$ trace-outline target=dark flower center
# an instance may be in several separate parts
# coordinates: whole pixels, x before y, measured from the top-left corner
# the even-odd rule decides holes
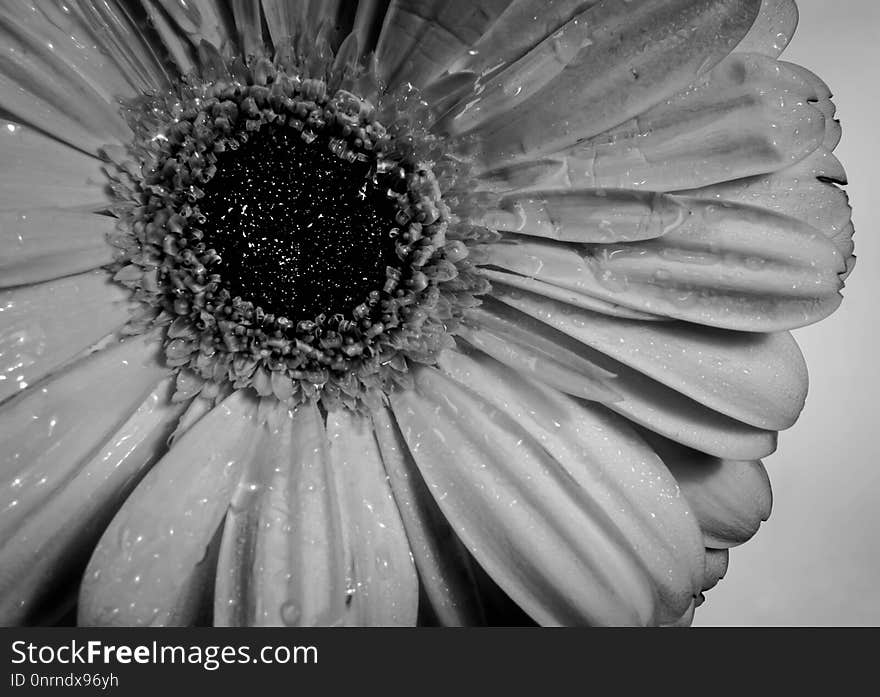
[[[205,194],[198,205],[206,219],[202,226],[206,246],[215,248],[221,259],[211,269],[221,275],[232,296],[238,296],[269,313],[295,321],[339,314],[349,317],[356,306],[364,302],[370,292],[383,289],[389,266],[399,268],[402,263],[395,250],[394,217],[397,203],[386,195],[387,187],[380,187],[367,162],[350,162],[332,153],[327,138],[321,135],[308,144],[295,129],[266,123],[236,150],[218,155],[216,173],[204,188]]]

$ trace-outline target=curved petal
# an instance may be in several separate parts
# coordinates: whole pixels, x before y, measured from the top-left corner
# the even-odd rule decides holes
[[[220,626],[338,626],[345,622],[347,591],[342,525],[322,417],[313,403],[302,405],[291,415],[285,406],[275,403],[269,419],[269,428],[263,431],[255,456],[249,463],[235,492],[226,519],[218,564],[214,603],[214,624]]]
[[[140,483],[106,529],[89,562],[80,591],[78,620],[80,625],[153,626],[184,625],[194,622],[204,604],[205,588],[214,569],[205,564],[212,541],[225,514],[231,495],[244,464],[250,460],[260,429],[255,401],[242,391],[236,391],[183,435]]]
[[[114,230],[116,219],[112,217],[74,210],[56,208],[29,210],[0,210],[0,287],[31,284],[98,268],[113,262],[113,248],[106,242],[106,235]]]
[[[599,510],[581,487],[572,485],[571,475],[548,452],[510,417],[435,370],[421,367],[415,374],[417,389],[392,395],[393,411],[420,471],[441,510],[479,563],[508,595],[540,624],[645,624],[653,621],[657,610],[653,584],[619,530]]]
[[[756,533],[761,523],[769,518],[772,506],[772,495],[769,478],[760,460],[737,461],[713,457],[647,433],[645,435],[674,475],[691,506],[703,531],[706,547],[724,549],[744,543]]]
[[[109,199],[105,192],[107,180],[99,160],[60,143],[32,129],[13,122],[0,120],[0,209],[10,210],[69,207],[84,210],[98,210],[108,207]]]
[[[558,302],[520,293],[511,293],[499,288],[494,291],[494,297],[613,359],[619,361],[717,411],[759,428],[779,430],[791,427],[803,407],[808,385],[806,365],[795,341],[788,333],[764,334],[733,332],[683,323],[647,323],[610,317],[569,307]]]
[[[0,291],[0,401],[26,388],[124,325],[128,318],[130,307],[128,291],[110,280],[106,273],[99,271],[65,278],[36,285]]]
[[[616,398],[606,402],[605,406],[637,424],[694,448],[721,456],[742,459],[767,455],[775,449],[776,433],[749,425],[719,413],[658,382],[654,379],[576,341],[537,320],[522,314],[512,320],[519,324],[522,331],[528,331],[575,353],[600,369],[616,376],[608,383]]]
[[[470,557],[442,514],[419,473],[412,455],[391,412],[385,408],[373,413],[372,418],[385,469],[407,536],[422,587],[434,616],[443,626],[478,626],[486,623]]]
[[[793,37],[798,23],[799,15],[795,0],[762,0],[759,15],[749,31],[737,47],[736,51],[761,53],[776,58],[783,52]]]
[[[0,553],[0,624],[32,624],[31,615],[56,598],[61,587],[81,573],[104,528],[141,477],[164,452],[166,440],[185,405],[169,402],[172,379],[166,378],[157,386],[124,424],[102,444],[93,458],[83,460],[58,488],[44,490],[43,496],[30,502],[25,516],[12,531],[3,530]]]
[[[685,611],[692,597],[698,590],[703,567],[703,545],[697,525],[673,478],[659,459],[623,420],[597,405],[584,405],[519,377],[516,372],[477,354],[472,358],[450,351],[441,356],[440,368],[460,383],[467,386],[490,404],[506,413],[555,458],[597,508],[596,516],[607,516],[618,529],[650,575],[659,598],[658,621],[673,619]]]
[[[714,587],[725,575],[727,571],[729,563],[729,549],[706,549],[705,554],[705,569],[704,573],[702,591],[707,591]]]
[[[350,626],[415,626],[418,607],[418,581],[404,528],[383,467],[381,455],[369,420],[346,411],[335,411],[328,414],[327,427],[330,457],[342,516],[345,545],[345,565],[349,581],[346,622]]]
[[[493,167],[538,153],[555,151],[602,132],[642,112],[690,84],[730,53],[751,26],[758,12],[760,0],[633,0],[626,3],[600,2],[585,13],[584,18],[593,28],[592,33],[582,39],[583,48],[574,55],[564,70],[543,87],[499,118],[490,120],[476,129],[475,153],[484,166]],[[515,94],[515,84],[508,87]]]
[[[475,260],[640,310],[716,327],[748,331],[776,331],[803,326],[819,320],[832,313],[840,303],[841,274],[847,267],[839,251],[821,232],[799,221],[764,210],[741,205],[686,199],[690,214],[680,226],[657,239],[637,243],[575,246],[511,236],[498,243],[477,247]]]

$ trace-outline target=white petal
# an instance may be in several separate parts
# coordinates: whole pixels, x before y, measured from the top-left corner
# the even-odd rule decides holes
[[[799,15],[795,0],[762,0],[760,11],[758,17],[745,37],[737,47],[737,51],[761,53],[776,58],[782,53],[794,35],[798,22]]]
[[[772,505],[772,493],[767,472],[759,460],[732,460],[713,457],[647,434],[655,448],[676,478],[699,521],[707,547],[724,549],[744,543],[756,533],[761,523],[769,518]]]
[[[349,602],[345,624],[357,626],[414,626],[417,618],[418,600],[418,581],[402,522],[389,486],[370,420],[344,411],[333,411],[327,416],[327,429],[333,473],[340,502],[346,551],[345,562],[349,578]]]
[[[85,210],[99,210],[107,207],[109,200],[105,192],[107,179],[102,170],[102,163],[97,159],[59,143],[33,129],[0,119],[0,209],[9,210],[67,207]]]
[[[245,463],[250,461],[260,428],[256,416],[256,403],[242,391],[237,391],[187,431],[141,482],[111,522],[97,546],[88,565],[80,592],[79,623],[84,625],[153,626],[184,625],[194,622],[203,606],[205,593],[214,571],[209,548],[226,511],[233,490]]]
[[[392,0],[385,16],[376,52],[383,79],[391,88],[408,82],[418,86],[443,73],[455,58],[465,53],[479,38],[483,32],[503,10],[509,0]]]
[[[623,420],[597,405],[578,403],[554,391],[519,378],[515,372],[477,354],[472,358],[448,350],[441,357],[440,367],[458,382],[469,387],[492,405],[504,411],[556,458],[593,504],[595,516],[608,516],[649,572],[660,600],[657,622],[669,621],[685,611],[692,597],[698,590],[703,568],[703,542],[696,522],[674,479],[659,459]]]
[[[392,395],[393,410],[415,461],[437,503],[466,546],[499,586],[521,607],[541,624],[644,624],[652,621],[656,612],[654,590],[644,568],[610,520],[595,513],[595,505],[561,465],[507,415],[434,370],[427,368],[416,371],[417,389]]]
[[[792,425],[803,407],[807,389],[807,372],[805,362],[795,342],[789,333],[766,334],[733,332],[683,323],[650,323],[607,317],[600,314],[568,307],[561,303],[531,295],[513,294],[497,288],[495,297],[613,359],[621,362],[715,410],[759,428],[781,430]]]
[[[35,386],[3,404],[0,410],[0,516],[1,539],[12,532],[31,511],[32,507],[63,486],[81,464],[125,421],[157,384],[166,371],[157,361],[158,348],[154,343],[138,338],[116,344],[87,358],[40,386]]]
[[[120,329],[128,319],[130,307],[129,291],[109,279],[108,273],[97,271],[35,285],[0,291],[0,401],[25,388],[73,358],[106,336]]]
[[[0,13],[0,43],[4,48],[0,65],[0,90],[5,110],[28,123],[32,124],[73,145],[92,152],[103,142],[126,142],[132,136],[119,110],[119,105],[109,94],[96,91],[62,52],[56,51],[52,42],[6,13]]]
[[[291,417],[284,405],[275,404],[254,456],[248,465],[233,496],[226,519],[218,564],[214,604],[214,624],[221,626],[331,626],[344,624],[347,593],[342,524],[322,418],[315,406],[310,403],[300,406]]]
[[[374,413],[372,418],[384,465],[403,523],[418,572],[420,582],[435,617],[443,626],[469,626],[485,624],[485,617],[477,589],[470,557],[442,514],[423,480],[390,410],[383,409]]]
[[[595,29],[583,42],[583,47],[560,74],[522,103],[476,130],[476,154],[484,165],[492,167],[538,153],[555,151],[602,132],[637,115],[688,85],[730,53],[752,24],[759,10],[759,0],[634,0],[627,3],[600,3],[592,7],[584,17]],[[515,92],[515,84],[507,87]]]
[[[173,381],[167,377],[150,394],[137,410],[98,450],[94,457],[81,461],[57,488],[44,487],[43,495],[29,503],[28,516],[12,531],[2,533],[4,541],[0,550],[0,624],[31,624],[31,616],[56,595],[59,588],[82,571],[95,544],[118,508],[143,474],[164,452],[166,440],[184,406],[169,401]],[[57,461],[51,467],[61,466]]]
[[[97,268],[113,262],[113,248],[106,242],[106,235],[114,230],[117,218],[68,209],[0,210],[0,287],[36,283]]]

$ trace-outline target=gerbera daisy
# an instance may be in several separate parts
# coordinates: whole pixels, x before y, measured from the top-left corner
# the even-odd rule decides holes
[[[771,489],[761,461],[803,407],[808,373],[790,331],[832,313],[853,258],[844,171],[831,153],[841,135],[827,86],[806,69],[778,60],[798,20],[793,0],[362,0],[358,2],[261,0],[56,1],[1,4],[0,94],[5,118],[0,137],[0,313],[0,492],[0,617],[5,624],[51,622],[72,613],[85,625],[409,625],[417,623],[684,624],[726,569],[729,548],[747,540],[770,513]]]

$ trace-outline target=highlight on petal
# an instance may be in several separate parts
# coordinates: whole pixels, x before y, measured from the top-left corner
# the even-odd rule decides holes
[[[699,522],[707,548],[725,549],[744,543],[756,533],[761,523],[769,518],[772,505],[772,495],[768,474],[759,460],[745,460],[739,461],[715,457],[684,447],[650,433],[643,433],[675,477]]]
[[[488,168],[538,153],[552,152],[602,132],[642,112],[690,84],[730,53],[755,21],[761,0],[635,0],[627,3],[600,2],[581,16],[594,30],[581,40],[582,49],[574,54],[565,69],[522,103],[515,106],[501,118],[491,119],[474,131],[480,141],[474,145],[478,159]],[[463,131],[451,130],[451,135],[460,135]],[[507,87],[515,94],[516,84]]]
[[[39,284],[0,291],[0,401],[26,388],[122,327],[128,318],[131,305],[128,294],[116,284],[111,284],[104,272],[92,272]]]
[[[303,405],[290,415],[286,406],[276,403],[270,410],[254,456],[247,465],[233,495],[226,517],[218,562],[214,599],[214,625],[221,626],[338,626],[344,624],[348,595],[341,516],[322,417],[314,405]]]
[[[164,452],[165,443],[184,405],[171,403],[168,399],[172,381],[166,377],[146,398],[124,423],[98,447],[94,457],[87,454],[95,451],[95,445],[80,451],[68,463],[55,457],[48,466],[53,471],[68,464],[57,485],[50,485],[45,475],[33,482],[34,473],[30,477],[36,497],[18,501],[16,508],[19,515],[26,514],[12,530],[7,522],[0,525],[3,541],[0,550],[0,624],[33,624],[37,614],[56,604],[64,602],[63,590],[79,578],[104,528],[142,476]],[[9,488],[20,493],[26,484],[20,472]],[[76,402],[71,408],[82,412],[82,406]],[[124,411],[112,415],[117,419]]]
[[[640,559],[607,516],[600,514],[586,489],[572,485],[572,475],[549,452],[512,417],[431,368],[420,368],[416,374],[417,390],[392,395],[392,407],[407,444],[433,496],[459,536],[485,570],[512,599],[541,624],[597,623],[602,624],[644,624],[652,621],[659,610],[653,584]]]
[[[470,557],[441,512],[420,475],[412,455],[390,410],[382,409],[373,413],[372,418],[385,469],[403,523],[419,577],[420,585],[429,608],[419,607],[420,617],[429,609],[431,617],[444,626],[476,626],[485,624],[486,617]]]
[[[403,525],[382,464],[382,458],[369,419],[345,411],[334,411],[327,415],[327,431],[331,464],[342,517],[348,590],[345,624],[351,626],[415,626],[418,606],[418,580]]]
[[[79,596],[78,623],[84,625],[143,626],[169,626],[193,624],[205,609],[215,568],[211,549],[242,469],[251,459],[261,427],[257,418],[257,402],[242,391],[236,391],[185,433],[143,479],[110,523],[94,551],[85,573]]]

